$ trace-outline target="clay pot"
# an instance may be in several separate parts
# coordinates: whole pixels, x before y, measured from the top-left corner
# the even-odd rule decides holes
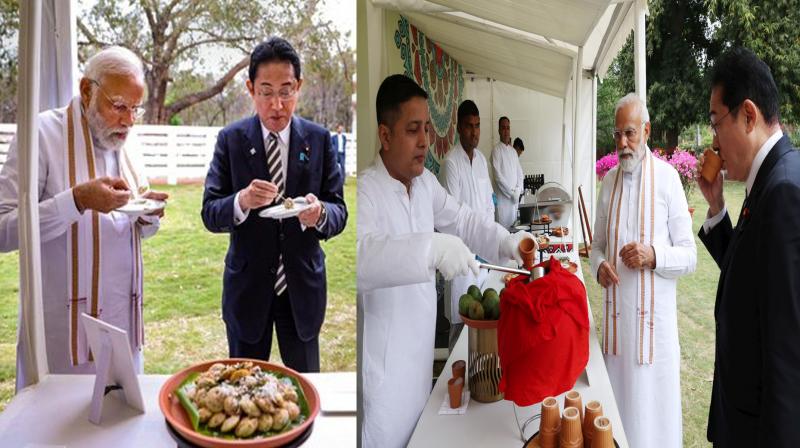
[[[701,175],[706,181],[710,183],[714,181],[722,166],[722,160],[716,152],[709,148],[704,151],[703,157],[703,161]]]
[[[583,439],[579,409],[575,407],[566,407],[562,417],[559,441],[560,448],[583,448]]]
[[[540,426],[539,435],[539,440],[541,448],[557,448],[558,444],[558,436],[561,424],[561,419],[558,401],[553,397],[547,397],[542,401]]]
[[[461,406],[461,402],[462,394],[464,383],[464,377],[453,377],[448,382],[448,390],[450,405],[451,408],[456,409]]]
[[[463,379],[465,378],[466,366],[466,362],[463,360],[459,360],[452,363],[452,377],[455,378],[459,377]]]
[[[602,405],[597,401],[591,401],[586,404],[584,415],[582,429],[583,427],[584,444],[584,448],[591,448],[591,443],[594,432],[594,419],[602,415]]]
[[[591,448],[615,448],[610,420],[606,417],[601,416],[594,419],[594,431]]]
[[[569,407],[574,407],[579,410],[580,414],[580,421],[582,422],[584,417],[583,410],[582,400],[581,396],[579,392],[575,390],[571,390],[565,394],[565,398],[564,407],[565,409]]]
[[[526,270],[530,270],[533,268],[535,257],[535,243],[531,238],[526,238],[519,242],[519,251],[523,261],[523,266]]]

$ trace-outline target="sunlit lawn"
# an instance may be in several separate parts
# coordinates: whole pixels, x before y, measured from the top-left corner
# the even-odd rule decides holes
[[[145,324],[145,373],[172,373],[181,368],[200,361],[228,356],[224,324],[221,319],[221,289],[223,262],[228,243],[228,236],[224,234],[211,234],[203,227],[199,214],[203,185],[174,186],[160,186],[156,188],[169,192],[170,198],[167,214],[158,233],[144,242],[145,284],[144,318]],[[322,371],[354,371],[356,367],[355,242],[356,205],[355,178],[349,178],[345,190],[349,214],[348,224],[343,233],[322,245],[325,252],[328,284],[328,306],[320,343]],[[0,255],[0,410],[4,408],[14,393],[15,353],[18,304],[18,252]],[[280,360],[277,343],[273,343],[272,360]]]

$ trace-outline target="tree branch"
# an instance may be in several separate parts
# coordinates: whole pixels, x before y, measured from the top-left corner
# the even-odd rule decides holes
[[[248,54],[234,66],[221,78],[212,86],[204,90],[186,95],[178,99],[166,107],[166,119],[168,120],[174,115],[195,104],[208,99],[220,93],[230,81],[234,78],[236,74],[249,65],[250,56]]]

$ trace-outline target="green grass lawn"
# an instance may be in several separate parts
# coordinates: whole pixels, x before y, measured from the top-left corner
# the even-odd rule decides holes
[[[677,293],[679,337],[681,350],[681,378],[684,443],[685,447],[707,447],[711,445],[706,441],[706,429],[713,374],[715,329],[713,313],[719,270],[699,239],[695,236],[697,247],[697,268],[694,273],[679,279]],[[727,204],[734,226],[744,198],[744,187],[742,183],[726,182],[725,187]],[[597,282],[586,274],[586,284],[592,310],[599,336],[602,323],[601,290]],[[693,219],[693,230],[696,235],[705,219],[708,206],[699,191],[695,188],[688,198],[689,206],[696,208]],[[591,272],[587,260],[582,259],[584,273]]]
[[[167,214],[158,233],[143,243],[145,271],[145,373],[172,373],[181,368],[203,360],[227,357],[227,345],[224,325],[221,319],[221,292],[224,257],[228,244],[228,234],[211,234],[203,226],[199,215],[202,193],[202,185],[155,187],[171,194]],[[321,367],[323,371],[354,371],[356,367],[356,290],[355,267],[356,237],[356,191],[354,178],[349,178],[345,188],[345,197],[349,213],[348,223],[343,233],[322,245],[325,252],[328,284],[328,308],[320,339]],[[0,255],[0,411],[4,408],[14,392],[16,334],[18,305],[18,252]],[[272,360],[280,360],[277,343],[273,343]]]

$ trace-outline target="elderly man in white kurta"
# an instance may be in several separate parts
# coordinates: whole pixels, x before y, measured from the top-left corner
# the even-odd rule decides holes
[[[616,108],[614,136],[620,163],[603,178],[599,198],[591,256],[592,272],[603,287],[603,306],[602,347],[611,384],[630,447],[660,447],[669,448],[682,446],[680,359],[676,305],[677,277],[694,271],[696,263],[696,249],[687,202],[677,171],[667,163],[653,156],[646,144],[650,131],[649,114],[641,99],[632,93],[619,100]]]
[[[517,218],[518,205],[520,196],[523,192],[523,182],[524,178],[522,168],[516,150],[512,147],[510,121],[507,117],[501,117],[498,121],[500,141],[492,151],[491,158],[496,188],[497,202],[496,221],[506,228],[514,224]]]
[[[486,159],[477,147],[480,137],[480,118],[478,108],[472,100],[465,100],[459,106],[457,114],[457,127],[459,142],[448,152],[440,172],[440,181],[449,194],[455,198],[459,203],[467,206],[488,221],[493,222],[495,209],[492,197],[492,189]],[[460,296],[466,293],[469,286],[473,284],[480,285],[489,272],[483,268],[477,277],[471,273],[453,278],[446,289],[445,295],[450,297],[449,318],[453,325],[461,322],[458,307]]]
[[[142,371],[142,273],[141,240],[157,232],[161,213],[136,219],[114,210],[127,203],[132,193],[144,193],[142,197],[164,200],[168,195],[149,190],[145,179],[124,146],[133,122],[140,114],[144,90],[144,79],[141,63],[131,51],[118,47],[111,47],[98,53],[87,61],[85,74],[80,83],[80,93],[64,108],[42,112],[39,116],[39,205],[44,328],[49,371],[53,373],[89,373],[95,369],[79,316],[84,312],[127,331],[137,367]],[[18,154],[21,149],[14,138],[0,176],[0,251],[6,252],[18,249],[18,193],[19,189]],[[29,351],[17,346],[17,388],[27,384],[22,357]],[[20,320],[20,330],[26,324]]]
[[[428,130],[431,125],[426,93],[412,80],[402,75],[392,75],[384,80],[377,94],[378,132],[382,148],[373,165],[360,174],[358,180],[358,197],[360,208],[358,219],[357,259],[359,360],[361,397],[359,402],[361,443],[364,448],[389,448],[406,446],[428,398],[431,388],[436,310],[435,269],[447,279],[470,271],[477,272],[477,264],[473,252],[493,262],[504,262],[512,258],[521,261],[517,248],[521,238],[533,238],[526,231],[511,235],[508,231],[459,203],[442,188],[435,176],[423,167],[428,148]]]

